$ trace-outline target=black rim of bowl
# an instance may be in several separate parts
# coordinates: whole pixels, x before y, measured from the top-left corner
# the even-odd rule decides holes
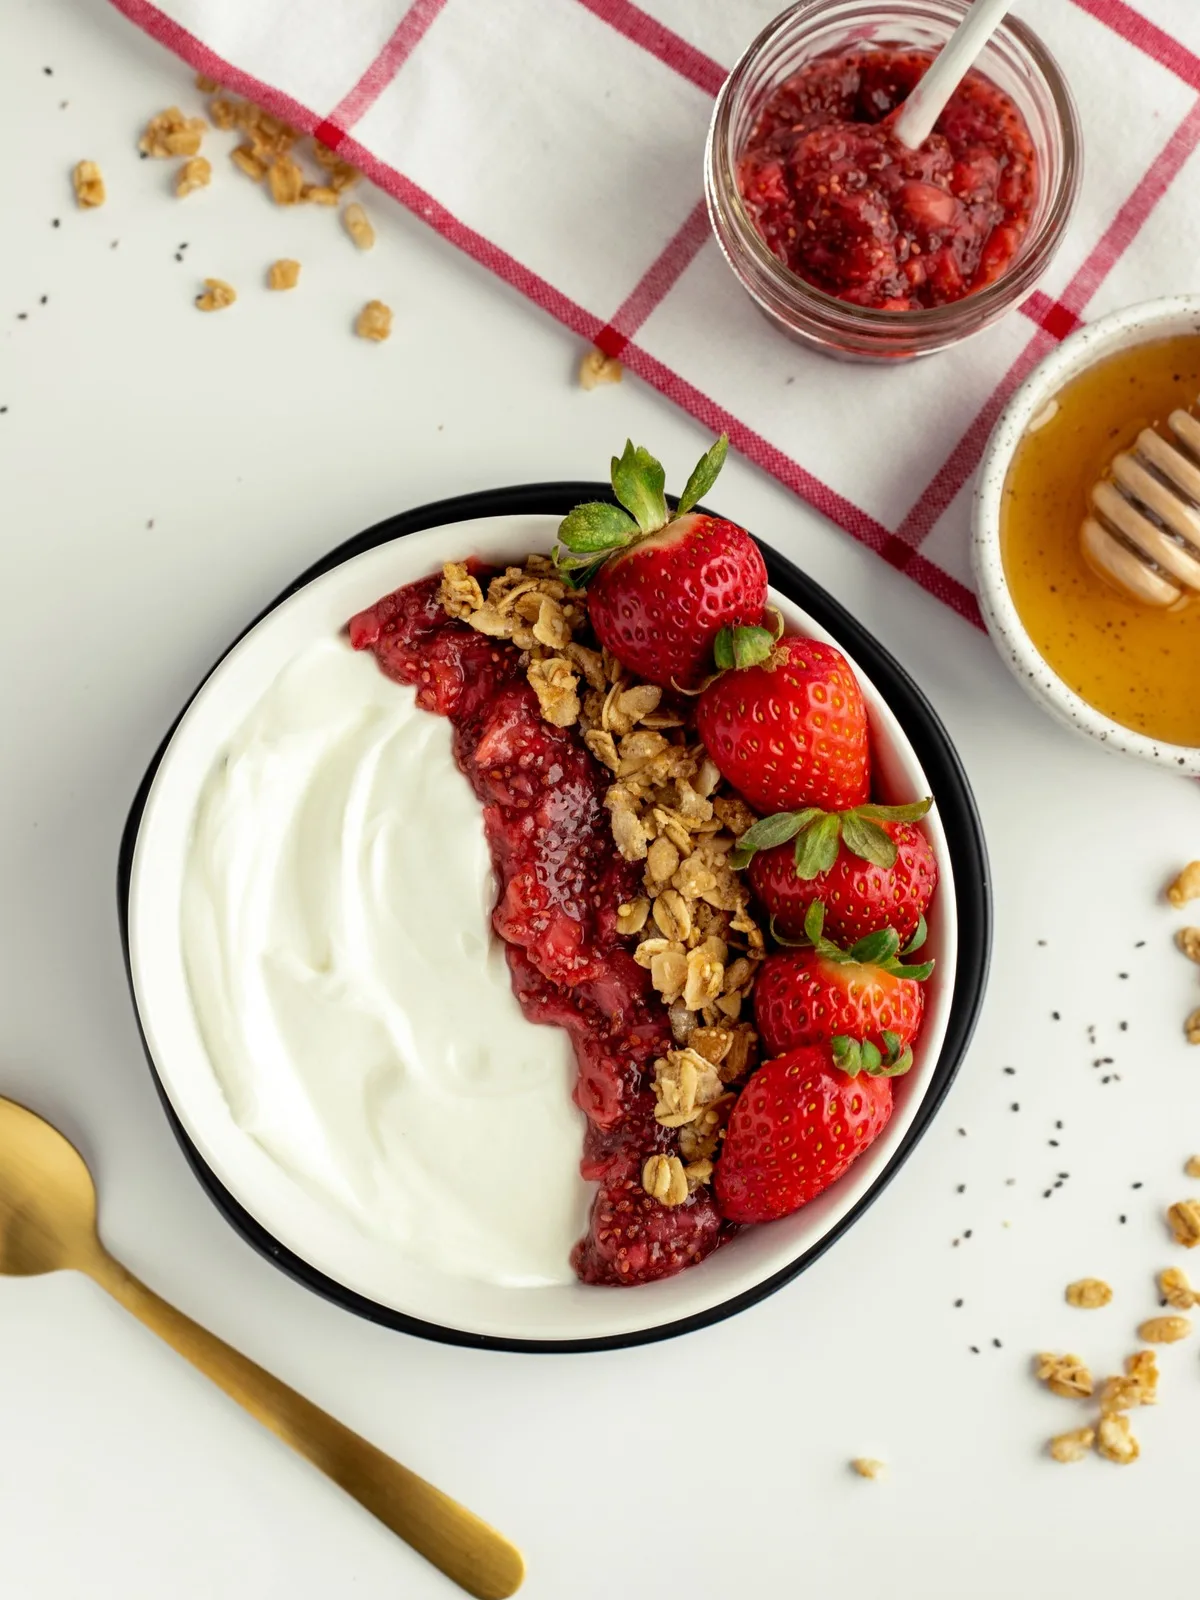
[[[915,1118],[890,1162],[858,1204],[810,1249],[760,1283],[700,1313],[634,1332],[583,1339],[525,1339],[483,1335],[430,1323],[376,1303],[323,1274],[281,1244],[229,1193],[192,1144],[167,1096],[137,1018],[147,1061],[168,1121],[194,1174],[224,1217],[247,1242],[307,1288],[373,1322],[406,1333],[457,1346],[522,1353],[602,1351],[656,1342],[715,1324],[759,1302],[796,1277],[829,1249],[877,1200],[933,1121],[965,1056],[982,1005],[991,951],[992,915],[989,868],[983,832],[965,770],[939,718],[909,675],[846,609],[792,563],[760,541],[771,584],[813,616],[869,673],[902,727],[926,773],[942,817],[955,879],[959,943],[957,970],[947,1032],[935,1073]],[[483,491],[431,503],[391,517],[341,544],[301,574],[239,634],[197,687],[162,740],[138,788],[123,831],[118,864],[118,906],[124,960],[135,1012],[129,945],[129,898],[132,862],[147,795],[175,728],[216,667],[254,626],[304,586],[360,554],[409,534],[455,522],[508,515],[564,514],[580,501],[613,498],[609,485],[589,482],[550,482]]]

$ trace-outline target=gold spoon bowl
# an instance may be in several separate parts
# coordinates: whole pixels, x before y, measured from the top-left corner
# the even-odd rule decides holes
[[[83,1272],[277,1436],[326,1475],[460,1587],[481,1600],[504,1600],[515,1593],[524,1578],[524,1563],[518,1550],[487,1524],[158,1297],[111,1256],[98,1236],[96,1192],[91,1174],[79,1152],[57,1129],[19,1104],[0,1097],[0,1274],[32,1276],[65,1269]]]

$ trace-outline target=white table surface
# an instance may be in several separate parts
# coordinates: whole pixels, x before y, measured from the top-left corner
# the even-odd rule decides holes
[[[881,1203],[802,1279],[734,1321],[666,1345],[592,1357],[477,1355],[374,1328],[307,1294],[240,1242],[196,1185],[163,1119],[135,1032],[118,947],[114,882],[118,837],[133,790],[163,730],[216,653],[288,579],[336,542],[399,508],[501,482],[596,476],[627,432],[657,449],[677,484],[707,441],[697,426],[634,381],[587,395],[572,383],[579,350],[568,335],[380,196],[366,197],[380,237],[373,255],[357,255],[324,211],[280,212],[218,160],[213,189],[176,202],[166,164],[136,160],[138,125],[167,103],[197,104],[187,73],[97,0],[0,0],[0,97],[6,140],[0,283],[0,908],[0,1088],[57,1120],[94,1165],[107,1244],[156,1289],[508,1532],[527,1551],[529,1600],[649,1600],[741,1594],[930,1600],[1123,1595],[1147,1581],[1195,1576],[1193,1491],[1200,1383],[1195,1342],[1163,1351],[1164,1403],[1134,1418],[1144,1457],[1127,1472],[1095,1459],[1067,1470],[1038,1454],[1047,1435],[1085,1420],[1028,1377],[1032,1350],[1077,1348],[1104,1371],[1133,1347],[1133,1327],[1156,1308],[1151,1273],[1176,1258],[1160,1210],[1188,1190],[1181,1163],[1200,1143],[1200,1057],[1180,1036],[1198,976],[1170,944],[1181,918],[1155,897],[1178,863],[1200,853],[1200,798],[1194,786],[1071,740],[1028,703],[984,638],[748,466],[732,459],[712,500],[800,562],[858,613],[924,686],[959,745],[981,807],[996,874],[997,943],[990,993],[973,1049],[936,1124]],[[446,1582],[263,1432],[85,1281],[64,1277],[0,1283],[0,1590],[7,1600],[450,1595]],[[67,174],[83,156],[101,162],[111,198],[98,213],[76,212]],[[396,307],[394,338],[378,348],[349,335],[356,308],[375,295]],[[1114,1305],[1088,1315],[1063,1304],[1063,1284],[1088,1272],[1113,1282]],[[190,306],[198,278],[211,273],[241,289],[233,311],[204,318]],[[286,253],[304,262],[301,289],[273,297],[259,287],[266,263]],[[886,1484],[852,1478],[846,1460],[864,1453],[892,1463]],[[1114,1055],[1120,1078],[1104,1086],[1094,1056]]]

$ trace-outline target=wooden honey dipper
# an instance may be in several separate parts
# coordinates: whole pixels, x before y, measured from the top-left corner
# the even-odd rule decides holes
[[[1117,454],[1105,475],[1093,485],[1090,495],[1091,513],[1081,526],[1082,553],[1096,572],[1129,598],[1154,607],[1169,608],[1200,594],[1200,421],[1188,411],[1177,409],[1166,419],[1174,444],[1149,427],[1142,429],[1132,449]]]

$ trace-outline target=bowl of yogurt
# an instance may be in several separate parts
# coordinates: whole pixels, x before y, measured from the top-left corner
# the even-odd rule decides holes
[[[496,892],[480,805],[455,761],[452,728],[350,647],[345,622],[384,593],[471,554],[496,565],[550,547],[560,515],[596,486],[564,485],[505,492],[414,512],[360,536],[303,577],[232,646],[190,700],[148,771],[127,824],[121,860],[121,911],[131,988],[150,1063],[183,1150],[216,1203],[245,1237],[308,1286],[379,1322],[452,1342],[509,1349],[592,1349],[664,1337],[732,1314],[795,1276],[875,1199],[930,1121],[964,1053],[982,996],[991,928],[985,854],[969,790],[943,729],[904,672],[824,592],[767,550],[773,600],[794,628],[836,641],[852,660],[867,699],[879,769],[898,792],[935,795],[929,830],[942,878],[929,946],[937,961],[917,1067],[902,1081],[890,1126],[839,1184],[793,1216],[743,1232],[689,1272],[630,1290],[580,1284],[569,1262],[594,1194],[578,1168],[584,1118],[572,1099],[574,1064],[566,1031],[525,1020],[490,920]]]

